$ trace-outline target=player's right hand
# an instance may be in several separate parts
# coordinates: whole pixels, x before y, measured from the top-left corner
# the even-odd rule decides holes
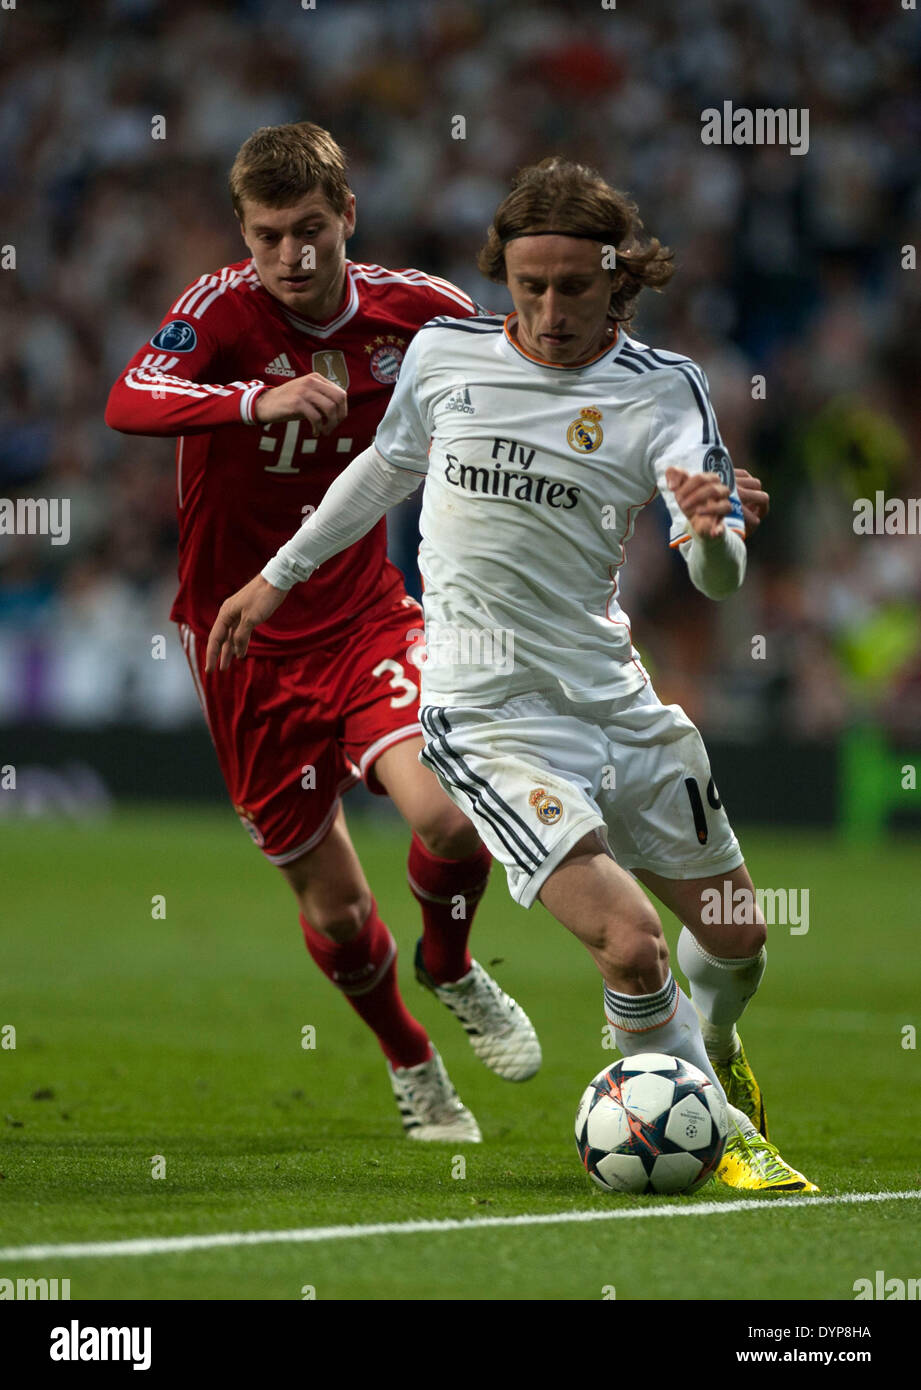
[[[320,373],[313,372],[267,390],[256,398],[253,413],[256,420],[262,424],[300,420],[305,420],[312,424],[316,433],[327,435],[341,424],[347,413],[347,392]]]
[[[690,474],[673,466],[665,469],[665,479],[668,487],[672,490],[676,503],[687,519],[694,535],[704,542],[716,541],[723,537],[725,529],[723,519],[730,511],[729,490],[718,474],[709,472]]]
[[[259,574],[240,590],[223,603],[208,638],[205,669],[206,673],[228,669],[234,657],[241,658],[245,656],[253,629],[273,614],[286,597],[286,592],[271,585]]]

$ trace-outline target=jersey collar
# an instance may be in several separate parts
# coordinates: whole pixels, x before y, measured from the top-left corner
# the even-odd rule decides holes
[[[319,324],[295,314],[279,302],[282,313],[289,323],[299,331],[321,339],[328,338],[336,332],[356,314],[359,304],[357,283],[352,274],[353,263],[347,259],[345,265],[346,275],[344,297],[344,303],[333,319],[323,324]]]
[[[511,331],[512,324],[517,321],[518,316],[516,311],[511,311],[505,318],[503,327],[506,340],[515,351],[528,361],[540,366],[566,372],[580,371],[596,364],[604,358],[619,353],[623,343],[623,335],[620,330],[619,325],[615,325],[615,335],[612,341],[600,349],[593,357],[577,364],[563,364],[551,362],[523,348]]]

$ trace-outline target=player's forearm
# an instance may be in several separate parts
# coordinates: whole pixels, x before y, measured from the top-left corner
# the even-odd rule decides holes
[[[422,475],[389,465],[372,446],[357,456],[328,489],[318,509],[262,570],[262,577],[277,589],[286,590],[307,579],[319,565],[364,536],[391,507],[411,495],[422,481]]]
[[[712,600],[721,600],[735,592],[742,584],[745,574],[747,557],[745,544],[740,535],[729,527],[725,527],[722,536],[715,540],[703,540],[696,536],[680,547],[688,566],[690,577],[696,588]]]
[[[236,381],[224,384],[201,383],[141,367],[133,367],[126,371],[113,386],[106,408],[105,421],[110,428],[129,434],[172,436],[208,432],[223,425],[238,424],[255,424],[254,405],[259,395],[272,388],[262,381]]]

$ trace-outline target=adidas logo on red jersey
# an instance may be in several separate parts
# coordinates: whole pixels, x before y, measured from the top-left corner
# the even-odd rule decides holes
[[[281,353],[264,367],[264,375],[272,374],[287,377],[296,377],[296,372],[292,367],[286,353]]]

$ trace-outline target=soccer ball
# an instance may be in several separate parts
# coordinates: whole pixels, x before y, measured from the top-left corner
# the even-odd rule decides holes
[[[664,1054],[648,1053],[625,1058],[600,1072],[585,1089],[575,1119],[576,1143],[584,1168],[596,1184],[608,1192],[673,1194],[694,1192],[710,1178],[722,1158],[728,1130],[727,1105],[710,1080],[697,1068],[682,1059]]]

